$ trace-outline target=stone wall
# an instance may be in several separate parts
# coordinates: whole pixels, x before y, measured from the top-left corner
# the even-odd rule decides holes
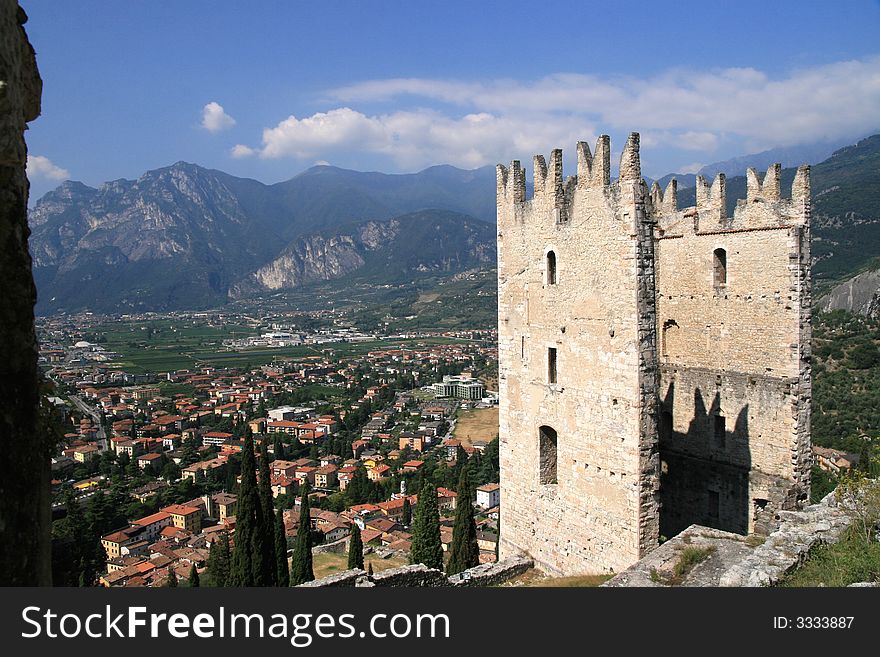
[[[610,144],[607,137],[599,138],[594,158],[585,143],[578,144],[578,177],[562,181],[562,151],[554,151],[547,167],[542,156],[535,157],[535,194],[525,199],[524,173],[518,162],[498,169],[498,242],[500,437],[501,495],[505,509],[500,550],[503,557],[525,552],[543,569],[556,574],[620,570],[656,545],[658,533],[658,471],[655,422],[656,384],[654,261],[651,222],[644,209],[645,193],[638,166],[638,137],[634,134],[627,143],[621,160],[624,177],[612,184],[609,173]],[[549,427],[556,435],[555,454],[542,449],[542,427]],[[551,350],[555,350],[556,381],[550,380]],[[555,465],[555,475],[548,478],[547,462]]]
[[[646,557],[608,581],[602,586],[618,587],[667,586],[666,579],[673,570],[685,548],[709,550],[706,558],[695,566],[677,586],[742,586],[753,587],[774,585],[803,562],[812,548],[821,544],[838,542],[853,518],[837,502],[832,492],[819,503],[797,511],[780,511],[780,526],[765,538],[754,535],[746,537],[735,533],[694,525],[663,544]]]
[[[4,407],[0,415],[0,435],[3,439],[0,462],[0,585],[47,585],[51,583],[50,554],[49,439],[39,423],[39,385],[33,309],[36,297],[28,248],[29,229],[27,219],[28,183],[26,176],[27,151],[24,136],[27,124],[40,115],[42,86],[33,51],[23,27],[28,17],[14,0],[0,0],[0,255],[0,280],[3,286],[0,302],[0,395]]]
[[[563,180],[561,150],[534,160],[534,197],[526,198],[525,173],[518,161],[497,168],[498,301],[501,487],[505,510],[500,555],[529,554],[541,569],[557,575],[620,571],[657,546],[660,535],[670,536],[696,522],[743,533],[772,530],[780,510],[797,508],[809,497],[810,331],[809,167],[799,168],[789,200],[781,198],[778,164],[771,167],[762,181],[752,169],[748,175],[748,195],[728,218],[724,175],[711,184],[698,177],[695,207],[678,209],[674,180],[663,193],[656,184],[649,193],[641,179],[638,135],[633,133],[622,151],[619,180],[610,181],[610,140],[600,136],[594,157],[585,143],[577,144],[578,175]]]
[[[533,561],[524,557],[515,557],[495,563],[480,565],[449,577],[440,571],[420,564],[409,565],[381,571],[369,577],[365,571],[358,569],[349,570],[301,585],[305,587],[405,587],[466,587],[489,586],[501,583],[525,572],[533,566]]]
[[[809,497],[810,318],[809,252],[809,168],[800,168],[789,200],[780,197],[777,165],[772,166],[761,184],[755,172],[750,172],[748,198],[740,202],[732,218],[725,215],[724,177],[720,174],[711,188],[700,179],[696,207],[680,210],[654,187],[651,206],[657,218],[657,332],[660,341],[661,463],[661,534],[671,536],[694,523],[742,533],[772,530],[778,510],[796,508]],[[716,255],[722,253],[721,267]]]

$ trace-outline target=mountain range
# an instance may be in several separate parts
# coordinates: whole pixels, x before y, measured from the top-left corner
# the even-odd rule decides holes
[[[180,161],[172,166],[147,172],[136,181],[117,180],[95,188],[69,181],[41,198],[30,213],[31,245],[38,296],[37,312],[45,314],[86,309],[106,312],[195,308],[219,305],[231,298],[352,274],[385,280],[390,277],[416,277],[440,271],[453,273],[494,261],[494,199],[495,171],[490,167],[466,172],[449,166],[432,167],[416,174],[394,175],[350,171],[328,166],[316,166],[285,182],[268,185]]]
[[[493,266],[495,259],[495,167],[465,171],[451,166],[436,166],[414,174],[365,173],[328,166],[312,167],[292,179],[271,185],[182,162],[146,173],[136,180],[116,180],[94,188],[70,180],[38,200],[29,217],[39,314],[88,309],[100,312],[162,311],[217,306],[235,299],[336,279],[381,283],[404,282]],[[819,291],[864,269],[880,254],[880,134],[834,152],[829,158],[813,166],[814,268]],[[707,170],[732,171],[731,167],[764,166],[767,160],[784,153],[771,151],[708,166]],[[727,177],[729,213],[745,192],[745,176]],[[680,182],[679,207],[693,205],[693,189]],[[791,183],[794,168],[783,170],[783,189]]]

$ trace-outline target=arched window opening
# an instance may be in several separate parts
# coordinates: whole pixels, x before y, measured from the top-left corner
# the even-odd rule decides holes
[[[547,285],[555,285],[557,282],[557,265],[555,252],[551,250],[547,254],[546,258],[547,280]]]
[[[664,321],[661,332],[661,356],[668,357],[670,352],[670,342],[674,341],[678,327],[676,320],[672,319],[668,319]]]
[[[557,432],[551,427],[542,425],[539,429],[539,460],[540,484],[557,484]]]
[[[713,274],[714,286],[717,287],[725,286],[727,283],[727,255],[725,249],[719,248],[714,250],[713,255]]]

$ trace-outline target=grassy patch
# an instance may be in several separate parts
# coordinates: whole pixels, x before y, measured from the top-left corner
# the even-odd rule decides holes
[[[876,540],[868,541],[855,530],[848,530],[840,542],[818,546],[812,550],[803,564],[785,577],[779,585],[785,587],[814,587],[818,586],[843,587],[853,583],[865,581],[880,581],[880,543]]]
[[[532,587],[551,587],[555,588],[580,587],[597,587],[610,579],[614,576],[608,574],[598,575],[585,575],[565,577],[549,577],[533,567],[525,572],[499,585],[499,586]]]
[[[454,437],[469,445],[475,440],[483,440],[490,443],[498,434],[499,428],[499,411],[497,407],[478,409],[460,413],[456,421]]]
[[[652,582],[668,586],[677,586],[683,583],[687,576],[695,566],[704,561],[716,550],[715,546],[700,547],[688,546],[681,550],[679,557],[673,568],[671,573],[662,573],[652,568],[649,576]]]
[[[316,579],[336,574],[348,570],[348,557],[347,553],[336,554],[334,553],[321,553],[313,555],[313,568]],[[365,570],[371,562],[375,573],[385,570],[402,566],[407,564],[407,559],[395,556],[387,559],[383,559],[371,554],[365,554],[364,559]]]
[[[748,545],[752,547],[756,547],[762,545],[766,541],[766,537],[756,534],[750,534],[745,538],[744,542]]]

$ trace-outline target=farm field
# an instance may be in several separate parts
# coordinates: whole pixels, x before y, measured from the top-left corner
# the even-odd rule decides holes
[[[483,440],[490,443],[498,434],[499,426],[499,411],[497,407],[481,409],[461,412],[457,418],[454,433],[455,438],[469,445],[475,440]]]
[[[184,325],[173,320],[157,320],[145,322],[113,322],[97,327],[89,338],[121,356],[112,365],[134,373],[163,372],[209,365],[220,367],[254,367],[287,358],[319,357],[327,353],[341,357],[368,353],[374,350],[405,346],[444,344],[462,342],[461,338],[427,338],[327,343],[275,348],[259,348],[230,350],[222,345],[223,340],[240,338],[259,333],[258,329],[240,323],[220,327],[204,325]]]

